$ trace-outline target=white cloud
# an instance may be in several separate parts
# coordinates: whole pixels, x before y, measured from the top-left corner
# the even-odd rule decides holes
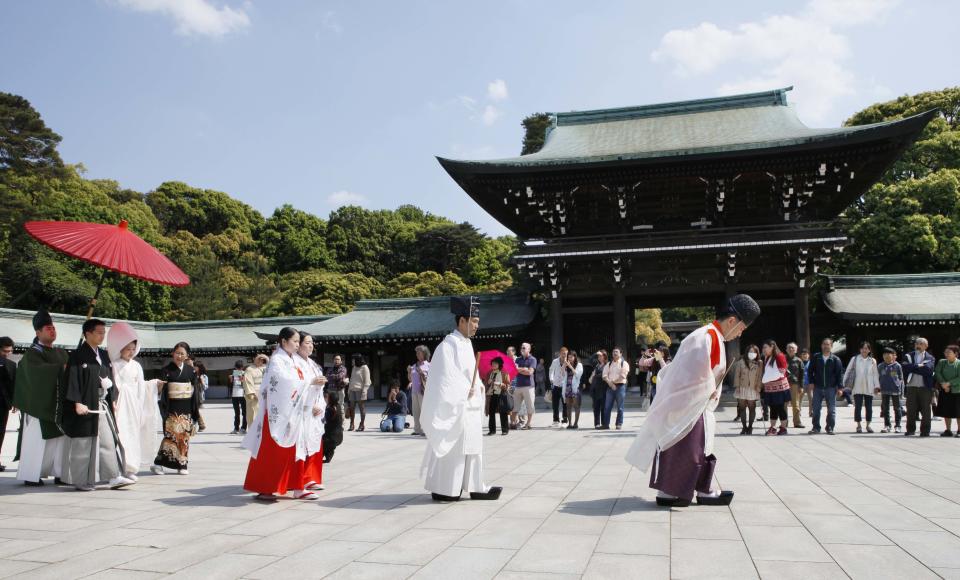
[[[487,92],[487,96],[489,100],[496,102],[506,100],[508,97],[508,89],[505,81],[501,79],[497,79],[488,83]]]
[[[186,36],[199,36],[222,37],[230,33],[245,29],[251,25],[246,5],[236,9],[226,5],[218,7],[207,0],[113,0],[116,4],[136,11],[162,14],[175,21],[175,33]]]
[[[763,90],[795,85],[797,106],[805,115],[815,121],[820,121],[827,117],[837,99],[864,90],[855,74],[846,68],[845,62],[851,55],[850,43],[842,29],[880,20],[890,12],[898,0],[811,0],[798,13],[772,15],[760,21],[744,22],[730,29],[722,28],[710,22],[704,22],[694,27],[669,31],[662,37],[658,48],[650,54],[653,62],[674,64],[674,74],[684,78],[716,73],[722,69],[723,76],[733,79],[722,83],[717,90],[721,95]],[[740,76],[735,75],[737,70],[748,71]]]
[[[488,104],[484,109],[481,115],[481,119],[484,125],[489,126],[493,125],[502,115],[502,113],[497,107]]]
[[[340,190],[327,196],[326,200],[329,205],[335,208],[347,205],[356,205],[361,206],[368,203],[367,197],[361,194],[344,190]]]

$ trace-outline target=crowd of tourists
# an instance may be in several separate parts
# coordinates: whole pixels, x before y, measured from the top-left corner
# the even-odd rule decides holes
[[[923,337],[915,339],[913,350],[902,355],[889,346],[879,351],[879,361],[870,342],[863,342],[846,366],[833,351],[833,341],[827,337],[821,342],[820,351],[814,354],[790,342],[783,353],[775,341],[768,340],[760,347],[748,345],[731,371],[738,407],[736,420],[742,423],[741,435],[753,434],[757,402],[761,402],[762,422],[770,422],[765,435],[784,435],[788,433],[788,405],[792,413],[792,427],[804,429],[801,409],[803,398],[807,397],[809,406],[808,415],[813,424],[808,434],[820,434],[824,425],[826,434],[835,434],[837,401],[845,401],[853,406],[856,433],[875,433],[872,423],[875,397],[879,397],[883,426],[880,433],[904,433],[907,437],[916,434],[919,418],[919,437],[930,436],[932,417],[941,417],[946,425],[941,437],[958,436],[951,428],[953,420],[960,417],[960,346],[946,345],[942,358],[938,360],[928,351],[929,342]],[[824,403],[828,409],[825,424],[821,421]]]

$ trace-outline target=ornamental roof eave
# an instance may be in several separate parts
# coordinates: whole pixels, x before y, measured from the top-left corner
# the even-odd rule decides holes
[[[960,304],[960,273],[934,273],[928,274],[863,276],[825,276],[829,290],[822,298],[828,309],[841,319],[856,322],[960,322],[960,311],[945,311],[945,305]]]

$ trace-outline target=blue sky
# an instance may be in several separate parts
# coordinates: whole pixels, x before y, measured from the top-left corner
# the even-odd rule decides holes
[[[1,3],[0,90],[26,96],[64,139],[60,149],[66,162],[85,164],[91,178],[110,178],[144,192],[169,179],[225,191],[268,214],[282,202],[324,216],[344,202],[385,209],[411,202],[437,214],[472,222],[493,236],[508,232],[461,192],[433,157],[491,158],[518,155],[522,134],[519,122],[529,113],[634,105],[796,85],[790,96],[802,120],[812,126],[837,126],[851,113],[881,99],[959,84],[956,56],[960,51],[956,25],[960,4],[953,1],[816,0],[801,2],[486,1],[190,0],[39,0]]]

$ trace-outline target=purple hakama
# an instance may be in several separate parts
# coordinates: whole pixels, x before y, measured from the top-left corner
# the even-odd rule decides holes
[[[704,421],[701,415],[689,433],[678,442],[665,451],[659,452],[654,459],[650,480],[650,487],[680,499],[692,500],[695,492],[710,493],[717,460],[713,454],[708,456],[704,455],[705,443]]]

